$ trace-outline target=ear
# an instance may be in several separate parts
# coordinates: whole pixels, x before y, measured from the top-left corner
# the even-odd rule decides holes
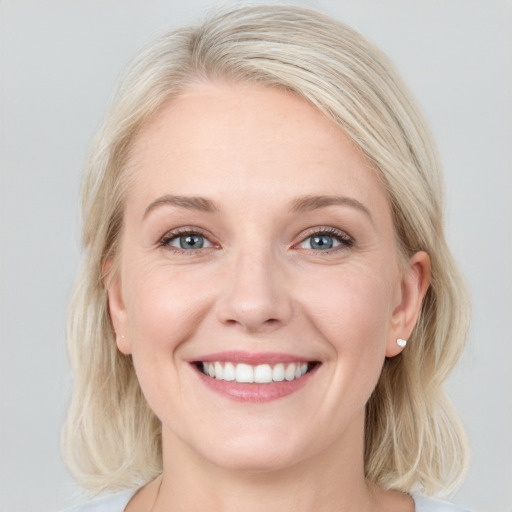
[[[397,338],[407,339],[410,337],[418,318],[421,308],[422,302],[430,284],[430,258],[426,252],[422,251],[416,253],[409,259],[401,281],[399,302],[392,314],[390,334],[386,348],[386,357],[394,357],[404,349],[397,344]]]
[[[103,272],[108,298],[108,304],[110,317],[113,325],[116,337],[116,344],[120,352],[126,355],[131,354],[131,345],[127,336],[127,316],[122,295],[121,280],[118,272],[114,270],[112,261],[108,260],[103,266]]]

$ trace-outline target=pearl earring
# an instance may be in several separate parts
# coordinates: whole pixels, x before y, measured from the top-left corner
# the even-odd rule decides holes
[[[402,348],[404,348],[406,346],[407,342],[407,340],[399,338],[396,341],[397,345]]]

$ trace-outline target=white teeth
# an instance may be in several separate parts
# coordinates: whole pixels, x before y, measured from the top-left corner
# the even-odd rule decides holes
[[[296,365],[293,363],[291,363],[287,365],[285,372],[285,379],[288,381],[294,380],[295,379],[295,375]]]
[[[224,372],[223,376],[224,380],[228,381],[232,381],[235,380],[235,375],[236,377],[235,370],[235,366],[231,363],[226,363],[224,367]]]
[[[268,383],[272,382],[272,367],[268,364],[262,364],[255,367],[254,372],[254,382],[259,383]]]
[[[254,382],[254,371],[252,366],[245,364],[237,364],[236,366],[235,381],[242,383],[250,383]]]
[[[222,380],[223,380],[223,375],[224,373],[223,368],[220,362],[215,362],[214,369],[215,367],[215,378]]]
[[[285,374],[284,365],[280,363],[280,364],[275,365],[273,369],[273,373],[272,378],[273,376],[273,381],[280,382],[284,380]]]
[[[274,365],[266,364],[262,364],[255,366],[242,363],[237,364],[230,362],[225,363],[217,361],[215,362],[203,362],[202,367],[203,373],[218,380],[233,381],[241,383],[266,383],[287,381],[291,381],[299,378],[303,376],[307,373],[308,367],[308,363],[290,363],[286,364],[280,363]]]

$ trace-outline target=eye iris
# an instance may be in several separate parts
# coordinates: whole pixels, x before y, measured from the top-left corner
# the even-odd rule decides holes
[[[331,236],[323,235],[317,235],[311,237],[310,242],[312,249],[323,250],[331,249],[334,244],[333,238]]]
[[[202,236],[190,234],[191,235],[185,235],[180,237],[179,239],[180,249],[198,249],[202,248],[204,244],[204,240]]]

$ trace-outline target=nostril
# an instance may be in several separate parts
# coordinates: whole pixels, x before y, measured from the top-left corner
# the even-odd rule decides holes
[[[231,318],[225,320],[225,324],[232,326],[241,326],[250,331],[265,331],[278,327],[280,323],[281,323],[279,319],[274,318],[270,318],[266,320],[258,321],[251,321],[251,319],[244,318],[236,319]]]
[[[236,289],[228,290],[219,297],[216,304],[216,311],[217,317],[225,326],[242,328],[248,332],[267,332],[289,322],[292,312],[290,299],[282,289],[279,296],[270,294],[271,290],[264,294],[262,290],[255,290],[248,287],[242,287],[242,283],[238,282]]]

